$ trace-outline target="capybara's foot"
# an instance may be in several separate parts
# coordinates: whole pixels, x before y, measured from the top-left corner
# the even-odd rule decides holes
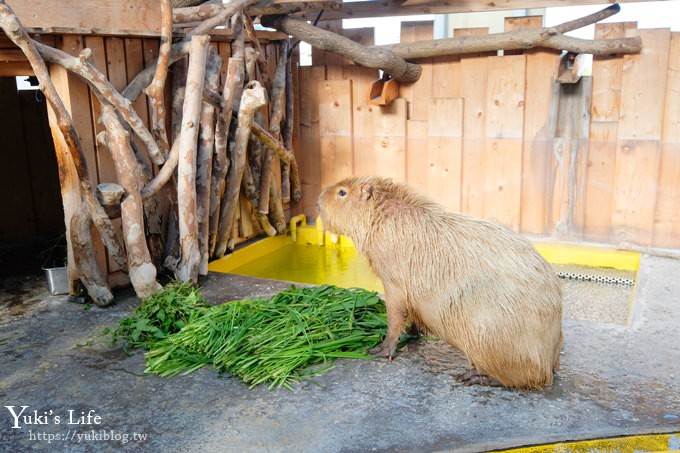
[[[482,385],[484,386],[499,387],[503,385],[496,379],[484,374],[480,373],[476,369],[472,369],[468,371],[458,376],[457,376],[456,380],[463,383],[465,386],[476,385]]]
[[[409,339],[413,338],[414,339],[419,338],[421,335],[421,331],[418,325],[414,323],[413,323],[406,329],[406,334]]]
[[[369,354],[375,357],[387,357],[388,361],[392,361],[396,351],[383,343],[383,344],[370,349],[368,351]]]

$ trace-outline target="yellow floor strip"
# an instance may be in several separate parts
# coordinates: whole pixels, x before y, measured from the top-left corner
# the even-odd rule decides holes
[[[615,269],[637,271],[639,267],[640,258],[640,254],[635,252],[619,250],[613,248],[594,246],[582,246],[580,245],[545,243],[538,242],[534,244],[536,248],[544,257],[549,262],[553,264],[575,264],[594,267],[614,268]]]
[[[680,451],[680,433],[667,434],[632,436],[615,438],[573,442],[569,442],[504,450],[499,453],[628,453],[659,452]]]

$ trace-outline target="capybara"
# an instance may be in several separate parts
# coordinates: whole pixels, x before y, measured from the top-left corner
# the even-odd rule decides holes
[[[450,212],[404,184],[380,177],[351,177],[325,189],[319,198],[320,216],[327,231],[349,236],[384,284],[387,313],[387,335],[380,348],[373,352],[393,359],[399,337],[407,323],[438,337],[465,353],[473,368],[458,379],[470,384],[499,385],[511,388],[539,389],[552,383],[554,371],[558,369],[561,346],[562,291],[560,282],[553,270],[528,240],[504,226],[494,222]]]

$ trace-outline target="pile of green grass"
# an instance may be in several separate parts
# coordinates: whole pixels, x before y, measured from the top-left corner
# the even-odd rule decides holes
[[[304,288],[292,286],[268,299],[249,299],[231,302],[216,306],[208,306],[197,289],[185,284],[171,283],[158,293],[141,304],[130,317],[121,320],[119,328],[112,333],[114,341],[125,341],[129,347],[146,349],[147,372],[167,377],[189,373],[208,365],[213,365],[219,371],[234,374],[251,386],[267,384],[271,387],[283,386],[289,388],[301,378],[329,371],[335,358],[371,358],[364,351],[380,343],[386,332],[385,305],[376,293],[360,289],[346,289],[328,285]]]

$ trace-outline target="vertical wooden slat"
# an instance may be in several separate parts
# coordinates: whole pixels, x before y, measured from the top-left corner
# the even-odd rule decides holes
[[[526,59],[524,55],[517,56],[489,57],[489,68],[487,84],[487,101],[486,142],[484,160],[486,167],[484,185],[484,217],[497,220],[515,230],[519,229],[521,190],[522,152],[522,138],[524,122],[524,104]]]
[[[427,113],[433,87],[433,67],[431,58],[426,59],[419,59],[418,62],[422,69],[421,76],[417,82],[410,84],[400,84],[399,91],[399,96],[405,98],[408,104],[408,120],[427,120]],[[433,39],[433,31],[434,25],[432,21],[420,21],[416,22],[402,22],[401,27],[401,37],[400,42],[413,42]]]
[[[395,180],[402,181],[406,180],[406,126],[407,108],[405,98],[396,98],[390,106],[379,106],[369,105],[360,111],[355,110],[353,114],[361,118],[354,121],[355,126],[353,139],[354,147],[354,173],[358,175],[377,175],[394,178]]]
[[[299,81],[298,88],[300,109],[299,114],[300,135],[299,152],[302,157],[300,164],[300,172],[303,195],[303,209],[305,214],[314,218],[317,214],[317,198],[321,190],[321,166],[319,124],[319,110],[318,84],[325,79],[325,67],[314,67],[308,66],[299,68]]]
[[[610,241],[614,179],[615,175],[616,149],[623,69],[623,56],[593,57],[593,86],[589,151],[589,161],[587,175],[586,205],[584,235],[587,240],[602,241]],[[595,39],[612,39],[625,37],[627,29],[635,28],[635,23],[613,23],[609,24],[595,24]]]
[[[424,193],[427,193],[427,177],[428,127],[428,122],[420,120],[407,120],[407,154],[406,181],[412,186]]]
[[[373,132],[372,120],[373,118],[373,110],[379,107],[369,104],[369,96],[371,85],[378,77],[378,70],[355,65],[349,65],[344,67],[344,79],[352,81],[352,103],[353,133],[355,141],[354,146],[354,150],[360,150],[359,142],[362,140],[372,136]],[[359,159],[355,163],[355,170],[359,172],[361,168]],[[356,158],[361,159],[358,152]]]
[[[428,110],[428,135],[426,185],[428,193],[437,201],[451,211],[460,211],[461,191],[461,171],[463,120],[463,98],[432,98]]]
[[[653,247],[680,248],[680,33],[674,32],[671,36],[669,55],[662,136],[657,201],[654,218],[654,226]]]
[[[353,168],[352,143],[352,99],[351,94],[352,84],[351,80],[327,80],[319,83],[319,133],[321,140],[321,186],[329,185],[345,177],[352,175]]]
[[[553,93],[553,81],[559,59],[559,51],[540,49],[532,49],[523,52],[526,56],[526,86],[525,99],[526,105],[523,138],[520,231],[536,235],[546,234],[547,201],[546,199],[548,175],[548,168],[552,151],[551,142],[554,132],[550,113],[556,99]],[[535,28],[543,26],[543,16],[528,16],[526,17],[511,17],[505,18],[504,31],[510,31],[522,28]],[[509,52],[505,51],[505,55],[521,54],[522,51]]]
[[[461,85],[465,100],[464,105],[462,167],[461,208],[462,212],[479,217],[484,216],[484,172],[485,168],[484,153],[486,136],[488,57],[463,58],[461,65]]]
[[[659,170],[661,129],[666,89],[665,77],[658,78],[658,74],[666,75],[669,61],[670,33],[668,29],[637,30],[643,41],[641,54],[624,56],[624,61],[616,162],[612,219],[614,237],[617,242],[630,242],[644,246],[651,245]]]
[[[589,131],[592,82],[591,77],[584,77],[576,84],[561,84],[554,82],[555,89],[553,96],[559,100],[557,107],[555,126],[550,165],[548,200],[551,204],[548,214],[548,229],[556,231],[558,239],[569,240],[579,240],[582,231],[585,208],[585,189]]]

